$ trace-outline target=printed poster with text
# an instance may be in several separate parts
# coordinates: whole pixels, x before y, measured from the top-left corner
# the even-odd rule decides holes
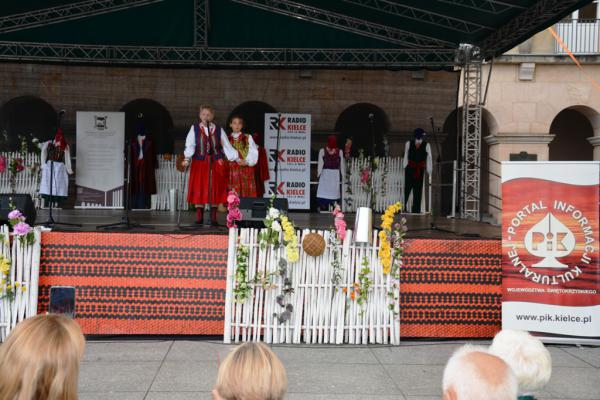
[[[270,177],[269,190],[264,197],[269,197],[275,194],[279,197],[288,199],[289,209],[310,209],[310,160],[311,138],[311,116],[307,114],[272,114],[265,114],[265,148],[268,154]],[[279,159],[277,184],[274,170],[277,157]],[[278,129],[279,131],[279,150],[277,150],[277,143]]]
[[[125,113],[121,112],[85,112],[77,111],[76,116],[76,199],[75,208],[123,208],[124,167],[124,147]]]
[[[502,328],[525,330],[539,335],[569,342],[583,339],[600,340],[600,278],[599,255],[599,211],[600,163],[592,162],[503,162],[502,167],[502,250],[503,289],[502,312]]]

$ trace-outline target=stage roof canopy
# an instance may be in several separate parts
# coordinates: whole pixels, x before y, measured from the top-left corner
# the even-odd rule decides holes
[[[202,67],[298,67],[361,68],[452,68],[456,50],[462,42],[480,47],[486,57],[496,56],[513,47],[591,1],[585,0],[259,0],[103,0],[71,1],[49,0],[3,0],[0,12],[0,60],[72,63],[106,63],[142,65],[172,65]]]

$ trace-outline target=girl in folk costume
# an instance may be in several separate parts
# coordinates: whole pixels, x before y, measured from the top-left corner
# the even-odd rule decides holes
[[[41,150],[41,161],[42,165],[41,172],[41,176],[40,193],[45,200],[52,201],[59,201],[68,198],[68,175],[74,174],[71,167],[70,151],[69,146],[66,141],[63,134],[62,128],[58,128],[54,139],[43,143]]]
[[[260,133],[253,133],[253,139],[258,149],[258,160],[256,165],[254,169],[255,170],[256,192],[256,197],[263,197],[266,191],[265,188],[265,182],[270,180],[270,175],[267,156],[264,146],[259,145],[260,141]]]
[[[317,201],[321,210],[326,209],[334,203],[340,201],[341,197],[341,191],[340,187],[341,177],[345,176],[345,164],[342,150],[338,148],[336,137],[330,134],[325,148],[320,149],[318,157],[318,172],[319,180],[317,192]]]
[[[184,154],[185,158],[183,165],[187,167],[191,163],[188,191],[188,202],[195,205],[197,213],[196,223],[203,224],[203,213],[204,205],[210,202],[212,224],[217,225],[216,219],[217,215],[217,205],[226,203],[228,184],[228,161],[238,161],[238,152],[231,145],[224,130],[213,122],[214,114],[213,107],[204,105],[200,107],[200,123],[195,123],[190,129],[187,135]],[[212,165],[212,179],[210,169]],[[211,189],[209,194],[209,185]]]
[[[237,150],[239,158],[237,161],[230,163],[229,170],[229,187],[242,197],[256,197],[256,186],[254,168],[258,160],[258,149],[253,139],[250,135],[242,133],[243,123],[243,119],[239,116],[233,116],[230,123],[230,128],[232,129],[232,133],[229,138],[232,147]]]

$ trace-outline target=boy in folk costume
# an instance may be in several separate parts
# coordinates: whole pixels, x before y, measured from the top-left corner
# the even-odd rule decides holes
[[[238,152],[231,145],[224,130],[220,126],[213,123],[214,111],[211,106],[203,105],[200,109],[200,123],[193,124],[187,135],[184,153],[185,159],[183,164],[186,168],[191,163],[188,191],[188,202],[196,206],[196,223],[202,224],[204,205],[210,202],[211,210],[211,220],[213,225],[217,225],[217,206],[226,203],[228,180],[228,161],[238,161]],[[212,179],[210,176],[212,167]],[[211,189],[209,194],[209,182]]]
[[[243,123],[243,119],[239,116],[233,116],[230,123],[230,128],[233,130],[229,138],[231,145],[238,152],[239,160],[230,163],[229,168],[229,187],[242,197],[256,197],[256,186],[254,168],[258,160],[258,149],[253,139],[250,135],[242,133]]]

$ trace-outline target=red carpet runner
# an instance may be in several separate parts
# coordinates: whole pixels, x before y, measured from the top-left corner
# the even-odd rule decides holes
[[[227,245],[227,236],[204,235],[109,233],[79,233],[50,232],[43,235],[40,278],[40,312],[46,311],[50,285],[67,285],[76,287],[78,320],[86,334],[192,334],[221,335],[223,331]],[[500,327],[501,274],[500,265],[500,241],[414,239],[407,242],[402,275],[401,300],[401,336],[406,337],[492,337]]]
[[[49,287],[55,285],[76,286],[77,318],[85,334],[194,334],[221,335],[223,331],[227,250],[227,236],[221,235],[142,234],[114,233],[77,233],[52,232],[43,234],[40,274],[40,312],[46,311],[49,298]]]

